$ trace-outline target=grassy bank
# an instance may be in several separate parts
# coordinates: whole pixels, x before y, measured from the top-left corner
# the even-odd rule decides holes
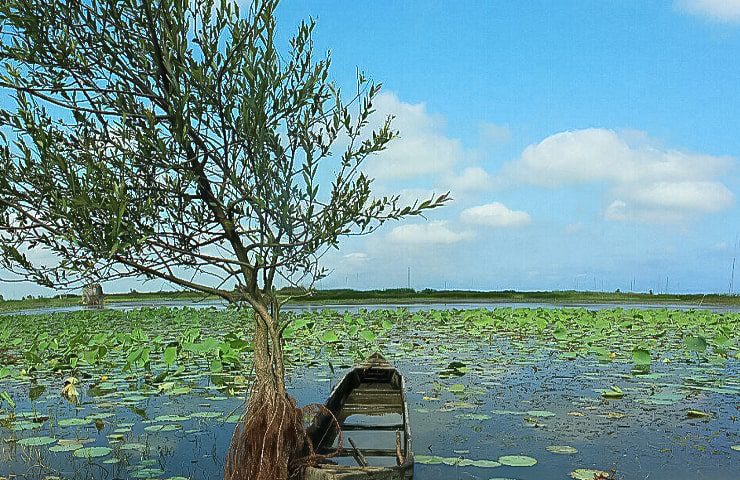
[[[293,303],[316,303],[320,304],[339,303],[423,303],[446,302],[500,302],[523,303],[546,303],[560,305],[614,303],[619,304],[640,304],[700,306],[704,305],[721,306],[740,306],[740,296],[719,294],[657,294],[613,292],[567,291],[522,292],[512,291],[502,291],[430,290],[416,291],[412,289],[361,290],[341,289],[315,291],[310,294],[298,289],[282,289],[279,294]],[[106,294],[106,303],[142,302],[215,299],[196,292],[182,291],[163,291],[159,292],[135,292]],[[74,306],[80,304],[80,297],[76,295],[64,295],[51,298],[40,298],[0,301],[0,311],[14,311],[43,308]]]

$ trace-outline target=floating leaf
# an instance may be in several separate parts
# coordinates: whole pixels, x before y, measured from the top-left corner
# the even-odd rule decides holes
[[[37,436],[35,437],[30,437],[19,440],[17,442],[18,445],[32,447],[39,446],[48,445],[57,441],[57,439],[46,436]]]
[[[178,430],[182,428],[179,424],[168,424],[166,425],[151,425],[144,427],[144,431],[151,433],[162,432],[168,432]]]
[[[498,462],[503,465],[515,467],[528,467],[537,464],[537,460],[532,457],[520,455],[508,455],[499,457]]]
[[[161,422],[174,422],[185,421],[190,419],[190,416],[174,415],[162,415],[155,417],[154,421]]]
[[[572,471],[570,475],[573,479],[578,480],[593,480],[600,477],[605,478],[609,478],[609,473],[604,471],[591,469],[577,469]]]
[[[696,410],[688,410],[686,413],[687,417],[692,418],[707,418],[711,417],[711,414],[704,412]]]
[[[579,451],[574,447],[562,445],[553,445],[546,447],[549,452],[559,454],[575,454]]]
[[[527,416],[528,415],[534,417],[546,418],[547,417],[554,417],[555,413],[545,410],[532,410],[525,412]]]
[[[79,426],[83,426],[92,423],[93,419],[83,418],[70,418],[66,419],[62,419],[57,422],[58,426],[62,427]]]
[[[76,440],[60,440],[57,445],[49,448],[49,451],[55,453],[65,452],[69,452],[74,451],[83,447],[82,443]]]
[[[155,477],[159,477],[165,473],[163,470],[157,468],[141,468],[143,469],[135,470],[128,475],[133,478],[140,478],[147,479]]]
[[[612,386],[608,389],[607,389],[602,392],[602,396],[605,398],[612,399],[618,399],[623,397],[624,393],[619,387],[615,386]]]
[[[75,450],[73,453],[74,456],[80,458],[88,458],[86,459],[102,457],[108,455],[113,451],[107,447],[86,447]]]

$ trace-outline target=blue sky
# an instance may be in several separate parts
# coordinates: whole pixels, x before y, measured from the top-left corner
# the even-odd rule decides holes
[[[318,287],[389,288],[406,286],[409,266],[412,287],[539,290],[560,289],[621,290],[686,292],[728,292],[732,259],[740,254],[740,134],[740,0],[615,1],[563,0],[556,2],[487,1],[445,2],[428,0],[355,2],[283,0],[278,15],[285,41],[301,19],[312,15],[318,23],[314,39],[318,51],[332,50],[334,79],[351,90],[357,67],[385,86],[376,106],[379,114],[394,114],[401,137],[384,153],[366,164],[380,193],[400,192],[406,198],[451,190],[455,202],[422,218],[388,225],[371,236],[349,239],[325,257],[325,264],[335,272]],[[108,291],[158,289],[159,283],[144,287],[132,280],[105,286]],[[47,291],[33,286],[1,286],[6,297]],[[733,291],[740,291],[740,270]]]

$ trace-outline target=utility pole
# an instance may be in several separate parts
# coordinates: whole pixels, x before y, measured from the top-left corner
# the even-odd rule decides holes
[[[408,267],[407,268],[407,288],[409,289],[411,288],[411,284],[410,280],[411,276],[411,270],[410,266]]]
[[[733,257],[731,273],[731,277],[730,284],[729,294],[732,295],[734,294],[734,279],[735,269],[736,257]]]

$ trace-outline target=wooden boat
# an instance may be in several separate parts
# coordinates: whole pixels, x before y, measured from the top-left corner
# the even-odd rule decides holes
[[[307,431],[317,453],[326,454],[336,451],[338,439],[336,422],[340,425],[343,437],[343,448],[338,455],[317,466],[307,468],[305,480],[407,480],[412,478],[414,462],[411,431],[403,376],[379,354],[375,353],[351,370],[333,390],[325,404],[326,409],[332,412],[337,422],[326,412],[317,415]]]

